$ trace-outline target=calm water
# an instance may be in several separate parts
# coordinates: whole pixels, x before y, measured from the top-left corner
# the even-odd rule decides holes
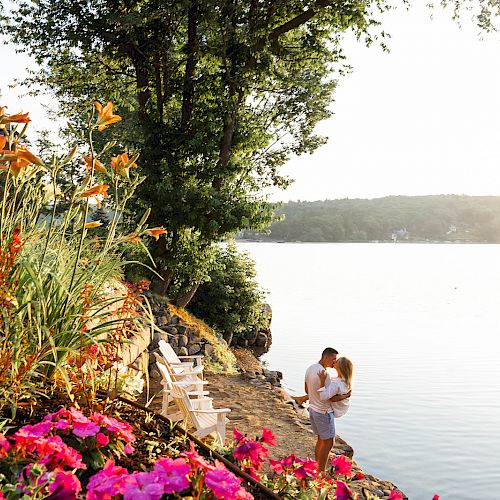
[[[308,365],[318,360],[323,347],[330,346],[351,357],[356,369],[355,389],[349,413],[337,422],[338,432],[355,448],[355,458],[367,471],[395,483],[413,500],[430,500],[435,492],[444,500],[471,499],[498,500],[500,494],[500,245],[358,244],[298,244],[242,243],[239,248],[247,250],[256,261],[260,284],[269,292],[268,300],[273,309],[273,346],[264,359],[271,369],[283,370],[286,389],[300,394],[303,389],[303,374]]]

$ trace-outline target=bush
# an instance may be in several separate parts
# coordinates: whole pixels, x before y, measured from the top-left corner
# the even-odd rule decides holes
[[[209,281],[200,286],[197,293],[190,303],[189,308],[195,315],[201,318],[226,338],[236,339],[247,332],[264,327],[266,323],[266,317],[264,313],[264,303],[265,293],[260,289],[256,280],[255,264],[246,252],[238,252],[235,242],[230,242],[226,247],[217,247],[214,268],[210,273]]]

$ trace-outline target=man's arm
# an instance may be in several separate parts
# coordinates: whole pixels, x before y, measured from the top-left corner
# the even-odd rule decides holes
[[[334,396],[328,399],[330,400],[328,401],[335,402],[341,401],[350,397],[351,395],[351,391],[347,392],[349,393]]]

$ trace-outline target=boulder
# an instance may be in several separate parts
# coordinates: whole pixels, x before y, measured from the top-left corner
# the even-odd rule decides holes
[[[174,335],[176,335],[178,332],[177,328],[173,326],[169,325],[165,327],[164,326],[163,330],[168,333]]]
[[[194,355],[200,352],[201,351],[201,347],[200,344],[191,344],[193,345],[189,345],[187,349],[188,349],[188,354],[190,355]]]
[[[188,356],[189,354],[188,349],[185,347],[179,347],[177,351],[177,355],[180,356]]]
[[[177,344],[179,348],[186,347],[188,344],[188,337],[184,335],[179,335],[175,338],[177,339]]]
[[[259,332],[256,339],[255,345],[256,345],[259,347],[264,347],[267,345],[268,339],[267,335],[265,333],[261,332]]]
[[[214,351],[214,347],[210,344],[206,343],[208,344],[205,344],[203,349],[204,353],[206,356],[210,356],[212,355]]]

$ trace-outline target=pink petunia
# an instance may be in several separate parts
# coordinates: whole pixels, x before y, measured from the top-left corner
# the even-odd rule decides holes
[[[124,451],[125,454],[130,454],[134,453],[135,449],[130,444],[126,444],[123,451]]]
[[[269,459],[269,463],[271,470],[280,475],[282,475],[284,473],[284,469],[283,462],[279,460],[277,460]]]
[[[276,439],[271,430],[264,427],[263,426],[262,433],[262,442],[274,446],[276,446]]]
[[[7,438],[1,433],[0,434],[0,458],[3,458],[7,456],[11,447],[11,446]]]
[[[234,427],[233,432],[233,437],[236,442],[240,442],[245,436],[241,433],[238,431],[236,427]]]
[[[352,463],[343,455],[341,455],[336,457],[332,457],[332,463],[334,467],[334,473],[336,474],[343,475],[347,476],[351,474],[352,468]]]
[[[48,489],[50,494],[47,498],[51,500],[71,500],[77,497],[81,490],[81,484],[78,478],[72,472],[59,470],[56,474],[53,482],[49,485]]]
[[[295,475],[298,479],[313,478],[317,477],[318,473],[318,465],[316,461],[311,459],[308,456],[303,462],[301,466],[294,470]]]
[[[340,481],[335,481],[336,484],[335,497],[336,500],[352,500],[354,497],[352,492],[351,491],[344,482]]]
[[[214,466],[198,454],[195,447],[194,443],[190,440],[190,451],[181,453],[181,456],[187,458],[190,464],[195,467],[198,467],[206,471],[211,470],[215,467]]]
[[[205,483],[213,492],[216,498],[228,500],[234,499],[240,488],[241,479],[236,476],[225,468],[222,464],[216,461],[216,469],[209,471],[205,474]]]
[[[108,460],[105,465],[104,468],[91,477],[87,486],[87,500],[111,500],[113,496],[123,494],[128,481],[129,475],[127,469],[119,466],[116,466],[114,460]]]
[[[236,459],[240,461],[247,459],[251,462],[253,466],[259,470],[266,458],[269,453],[269,450],[262,446],[261,443],[250,440],[247,440],[242,442],[234,449],[233,454]]]
[[[109,445],[109,438],[108,436],[104,434],[99,432],[96,436],[96,442],[97,446],[102,447],[107,445],[108,443]]]
[[[235,497],[234,495],[234,500],[253,500],[254,498],[252,494],[243,488],[240,488],[236,493]]]
[[[100,430],[100,426],[97,424],[89,420],[85,422],[75,422],[73,428],[73,434],[81,438],[91,437],[95,436]]]
[[[124,488],[123,499],[126,500],[160,500],[164,493],[164,486],[160,483],[158,475],[153,472],[138,472],[129,476],[127,483]]]
[[[432,499],[433,500],[439,500],[439,495],[435,494]]]
[[[184,459],[180,458],[173,460],[167,457],[157,460],[154,466],[154,472],[158,475],[159,481],[164,486],[164,492],[168,494],[185,490],[191,485],[187,476],[190,471],[190,466]]]
[[[387,500],[403,500],[403,496],[401,492],[394,490],[392,490]]]

